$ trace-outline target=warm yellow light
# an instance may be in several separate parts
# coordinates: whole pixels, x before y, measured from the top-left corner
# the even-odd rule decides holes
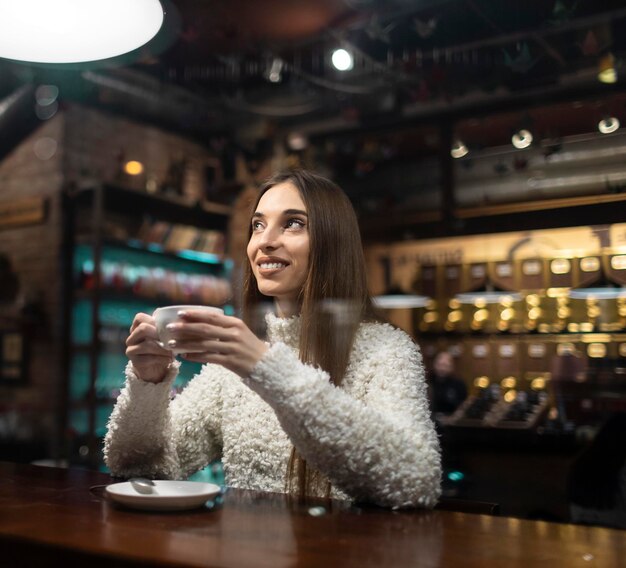
[[[516,398],[517,394],[515,390],[509,390],[509,391],[505,393],[503,399],[507,402],[513,402]]]
[[[438,318],[438,313],[436,312],[426,312],[423,316],[423,321],[427,323],[434,323]]]
[[[124,167],[124,171],[129,175],[139,175],[144,172],[144,167],[142,163],[138,161],[131,160],[125,163]]]
[[[478,387],[483,389],[488,387],[490,383],[489,378],[486,376],[483,376],[475,378],[474,382],[474,386]]]
[[[505,321],[510,321],[508,320],[514,319],[513,318],[515,314],[514,310],[511,308],[505,308],[500,314],[500,318]]]
[[[459,322],[462,318],[462,312],[459,310],[454,310],[449,313],[448,318],[449,321],[455,323]]]
[[[477,298],[476,300],[475,298],[474,305],[475,307],[481,309],[481,308],[485,308],[487,304],[484,298]]]
[[[474,320],[478,322],[482,322],[488,319],[489,314],[488,310],[484,309],[479,309],[481,310],[476,311],[474,315]]]
[[[512,376],[510,376],[503,379],[502,379],[501,383],[501,387],[507,389],[511,389],[515,388],[516,384],[516,378]]]
[[[565,287],[554,287],[552,288],[547,288],[546,295],[551,298],[557,298],[557,300],[564,298],[568,299],[568,295],[571,288]]]
[[[602,56],[599,61],[598,81],[609,84],[617,82],[617,73],[615,67],[615,60],[613,54],[609,52]]]
[[[526,303],[530,306],[537,306],[539,305],[541,300],[538,294],[529,294],[526,298]]]
[[[531,389],[536,390],[544,390],[546,385],[546,381],[545,378],[541,377],[536,377],[538,378],[533,379],[531,383]]]

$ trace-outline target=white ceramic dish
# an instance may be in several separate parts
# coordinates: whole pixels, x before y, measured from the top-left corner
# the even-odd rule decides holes
[[[151,493],[139,493],[130,482],[113,483],[105,488],[105,492],[112,501],[128,507],[145,510],[164,511],[170,511],[191,509],[199,507],[209,500],[215,498],[220,492],[220,487],[212,483],[185,481],[155,480]]]

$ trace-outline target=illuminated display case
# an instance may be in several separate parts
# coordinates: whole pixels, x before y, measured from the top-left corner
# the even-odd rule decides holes
[[[213,210],[205,204],[191,204],[180,198],[158,196],[110,185],[97,185],[83,189],[69,189],[64,196],[64,326],[65,412],[66,452],[72,464],[102,468],[102,442],[108,419],[124,381],[125,343],[134,315],[138,312],[152,313],[159,305],[196,304],[221,306],[231,314],[230,261],[224,257],[224,232],[228,218],[226,209],[220,206]],[[180,374],[173,386],[173,391],[179,391],[200,368],[199,364],[183,362]]]

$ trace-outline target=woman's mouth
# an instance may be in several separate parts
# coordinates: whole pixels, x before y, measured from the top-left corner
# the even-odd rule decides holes
[[[276,262],[266,262],[268,263],[263,263],[259,264],[259,268],[260,268],[264,270],[270,270],[283,268],[287,266],[287,264],[286,263]]]

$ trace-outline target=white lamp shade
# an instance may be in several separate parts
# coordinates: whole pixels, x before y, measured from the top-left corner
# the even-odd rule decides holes
[[[155,36],[163,24],[164,16],[163,8],[159,0],[0,0],[0,57],[15,60],[39,63],[74,63],[100,60],[122,55],[142,46]]]
[[[626,298],[626,287],[605,286],[607,287],[600,287],[580,289],[572,289],[569,293],[569,297],[575,299],[592,299],[601,300],[622,298]]]
[[[420,308],[426,306],[431,298],[426,296],[410,294],[387,294],[385,295],[375,296],[372,299],[376,307],[384,309],[393,309]]]
[[[473,304],[478,301],[483,302],[486,304],[492,304],[499,303],[506,300],[511,301],[521,301],[521,296],[518,292],[495,291],[478,291],[476,292],[460,293],[455,296],[456,300],[463,304]]]

